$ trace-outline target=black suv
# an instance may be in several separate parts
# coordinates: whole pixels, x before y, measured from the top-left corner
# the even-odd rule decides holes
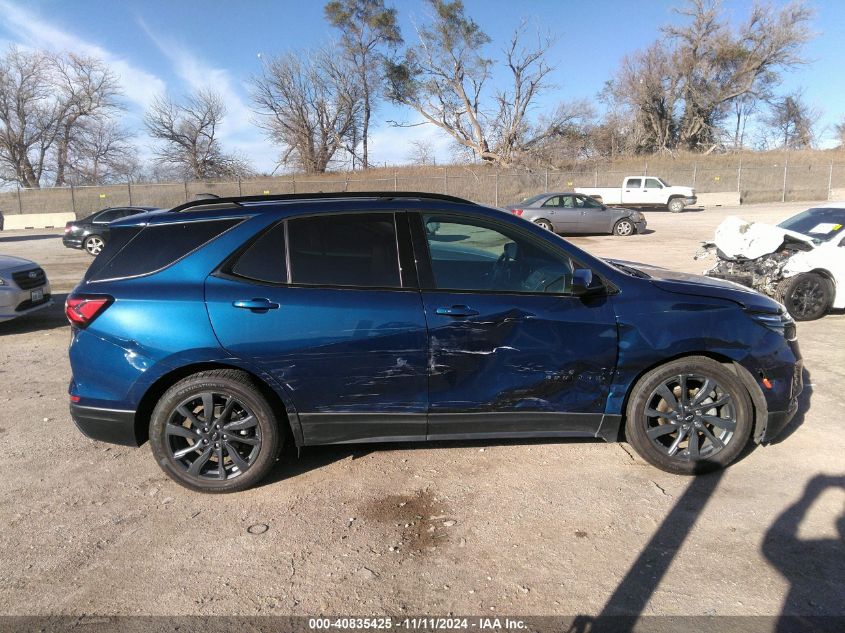
[[[72,221],[67,223],[64,232],[63,243],[66,247],[86,250],[90,255],[95,256],[99,254],[109,237],[108,223],[139,213],[155,211],[157,207],[137,206],[117,207],[103,209],[81,220]]]

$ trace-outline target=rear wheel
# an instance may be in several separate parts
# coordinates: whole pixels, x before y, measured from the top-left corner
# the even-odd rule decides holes
[[[553,226],[549,220],[543,219],[539,219],[534,221],[535,224],[540,227],[549,231],[553,231]]]
[[[678,213],[682,212],[685,207],[684,201],[680,198],[673,198],[668,202],[667,207],[669,211],[674,213]]]
[[[105,244],[105,243],[102,237],[98,235],[91,235],[86,238],[83,243],[84,248],[91,256],[97,256],[101,251]]]
[[[269,473],[281,448],[283,437],[272,408],[248,375],[236,370],[214,370],[198,373],[182,380],[168,389],[155,408],[150,421],[150,440],[153,453],[161,468],[176,482],[194,491],[215,493],[239,491],[253,486]]]
[[[791,316],[797,321],[806,321],[818,319],[825,315],[831,307],[834,296],[834,286],[830,280],[816,273],[805,273],[782,280],[778,285],[775,296],[784,305]]]
[[[710,358],[695,356],[672,361],[645,374],[634,386],[627,409],[626,434],[628,440],[642,458],[664,471],[679,474],[692,475],[726,466],[733,462],[746,445],[752,429],[752,406],[748,392],[737,376],[722,364]]]
[[[613,228],[613,233],[618,236],[629,236],[635,233],[635,228],[633,223],[630,219],[626,218],[622,218],[616,222]]]

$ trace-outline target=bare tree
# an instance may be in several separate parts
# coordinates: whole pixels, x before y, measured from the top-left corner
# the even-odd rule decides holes
[[[306,54],[287,54],[266,61],[261,75],[252,79],[252,98],[261,125],[267,132],[270,140],[283,148],[281,163],[294,164],[307,173],[324,173],[339,150],[354,148],[354,134],[361,103],[360,88],[353,73],[329,50],[319,50]]]
[[[73,145],[84,142],[85,129],[103,129],[109,119],[120,107],[117,99],[121,95],[117,78],[101,60],[71,53],[65,56],[57,56],[53,58],[53,64],[59,112],[59,118],[55,162],[55,186],[66,185],[66,176],[69,166],[69,160],[73,154]],[[70,165],[70,168],[79,171],[78,167]]]
[[[74,139],[68,157],[68,181],[77,185],[85,185],[106,184],[120,181],[133,180],[141,166],[136,156],[137,151],[132,141],[134,135],[113,121],[96,119],[82,123]]]
[[[325,15],[330,24],[341,31],[341,45],[350,65],[356,72],[362,97],[361,123],[362,167],[366,170],[369,166],[368,142],[369,138],[369,124],[376,97],[380,94],[383,80],[380,70],[383,49],[395,47],[403,42],[401,32],[397,23],[395,9],[386,7],[384,0],[331,0],[324,8]],[[357,146],[357,134],[356,136],[353,151]]]
[[[770,99],[782,73],[803,63],[801,48],[810,37],[808,23],[812,13],[800,0],[778,10],[766,5],[755,5],[744,23],[735,29],[725,20],[719,0],[690,0],[677,12],[688,19],[682,24],[663,28],[664,38],[624,60],[614,82],[614,95],[629,111],[636,124],[636,148],[640,151],[673,151],[676,147],[709,152],[721,144],[726,134],[722,128],[733,108],[737,123],[733,136],[735,146],[742,129],[741,122],[759,101]]]
[[[845,148],[845,116],[839,123],[834,125],[834,131],[836,135],[836,139],[838,142],[840,148]]]
[[[160,96],[155,99],[145,116],[145,125],[150,135],[161,143],[156,153],[159,160],[179,168],[186,177],[196,179],[243,176],[251,174],[252,170],[245,159],[234,154],[224,153],[218,134],[218,129],[227,112],[221,97],[212,90],[200,90],[188,96],[183,103],[174,102],[170,97]]]
[[[815,142],[814,128],[820,117],[820,113],[805,102],[800,92],[796,92],[776,100],[770,105],[770,111],[763,121],[772,134],[765,145],[790,150],[813,148]]]
[[[537,97],[547,87],[546,78],[551,69],[545,60],[551,41],[538,38],[536,43],[525,45],[525,27],[520,25],[504,51],[504,61],[511,85],[508,89],[488,90],[487,85],[491,78],[494,61],[484,55],[484,50],[491,40],[475,21],[466,15],[461,0],[427,0],[433,12],[430,24],[418,29],[419,44],[406,50],[403,58],[387,64],[388,96],[391,100],[412,108],[427,122],[436,126],[448,134],[458,143],[483,161],[490,163],[509,164],[518,158],[529,146],[555,134],[555,122],[551,121],[543,130],[529,123],[529,112]]]
[[[417,140],[410,143],[410,150],[406,156],[406,160],[414,165],[427,166],[436,164],[436,160],[432,143],[426,140]]]
[[[25,51],[13,46],[8,49],[0,59],[0,168],[3,179],[13,181],[24,187],[39,188],[46,168],[50,149],[56,140],[61,112],[61,108],[55,97],[51,60],[45,53]]]

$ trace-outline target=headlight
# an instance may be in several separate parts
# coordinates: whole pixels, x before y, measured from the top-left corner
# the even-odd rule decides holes
[[[797,339],[797,329],[794,321],[785,311],[779,314],[756,312],[746,312],[752,319],[771,330],[781,334],[786,340],[793,341]]]
[[[2,286],[6,285],[6,283],[4,279],[0,277],[0,286]]]

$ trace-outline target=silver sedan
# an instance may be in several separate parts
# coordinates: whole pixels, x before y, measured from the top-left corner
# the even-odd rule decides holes
[[[644,215],[639,211],[622,208],[608,207],[587,195],[571,193],[544,193],[527,199],[522,202],[503,207],[508,211],[556,233],[576,234],[581,233],[611,233],[616,235],[625,236],[643,232],[647,226]]]

